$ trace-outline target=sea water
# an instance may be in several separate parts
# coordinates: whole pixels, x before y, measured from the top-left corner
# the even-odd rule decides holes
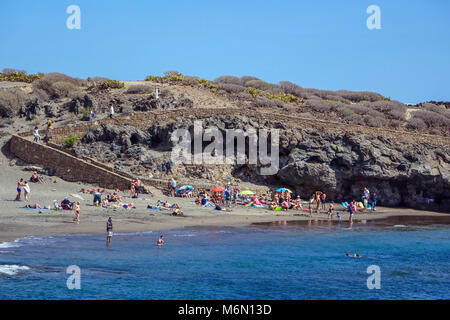
[[[310,221],[298,224],[282,222],[235,228],[206,227],[128,234],[114,234],[110,247],[106,246],[105,235],[85,235],[28,237],[0,245],[0,299],[450,299],[450,229],[448,224],[409,225],[403,221],[399,223],[371,225],[360,221],[350,227],[346,221],[338,224]],[[367,285],[368,267],[373,265],[379,266],[380,289],[369,289]],[[73,265],[80,267],[80,289],[69,289],[67,282],[72,273],[67,273],[67,268]],[[162,232],[165,240],[164,247],[157,247],[156,242]],[[345,255],[348,251],[361,254],[361,258],[350,258]]]

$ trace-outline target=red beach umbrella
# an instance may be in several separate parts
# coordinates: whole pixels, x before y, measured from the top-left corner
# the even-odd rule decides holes
[[[214,188],[213,187],[212,192],[223,192],[223,191],[225,188],[221,186],[219,186]]]

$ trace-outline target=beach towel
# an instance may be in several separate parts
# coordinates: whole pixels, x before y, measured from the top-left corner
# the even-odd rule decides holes
[[[161,208],[150,206],[149,206],[146,208],[152,210],[167,211],[171,209],[165,208]]]
[[[346,202],[342,202],[341,204],[345,207],[343,208],[347,208],[348,207],[348,203]]]
[[[47,208],[43,208],[39,209],[31,208],[21,207],[17,207],[22,209],[29,210],[39,211],[50,210]]]

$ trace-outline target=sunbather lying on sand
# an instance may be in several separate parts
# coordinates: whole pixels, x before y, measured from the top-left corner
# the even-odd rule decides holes
[[[42,207],[37,203],[36,203],[33,205],[28,204],[23,208],[36,209],[42,209]]]

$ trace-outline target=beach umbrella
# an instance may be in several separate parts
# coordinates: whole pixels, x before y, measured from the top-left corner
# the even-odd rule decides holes
[[[183,190],[190,190],[190,191],[194,190],[194,187],[189,185],[183,185],[185,186],[180,186],[182,187],[178,188],[176,192],[179,192]]]
[[[225,188],[221,186],[219,186],[214,188],[213,187],[212,192],[223,192],[223,191]]]
[[[245,190],[239,193],[242,195],[253,195],[256,193],[254,192],[249,190]]]
[[[280,188],[275,191],[280,192],[284,192],[288,191],[289,193],[293,193],[292,192],[290,189],[284,188]]]

